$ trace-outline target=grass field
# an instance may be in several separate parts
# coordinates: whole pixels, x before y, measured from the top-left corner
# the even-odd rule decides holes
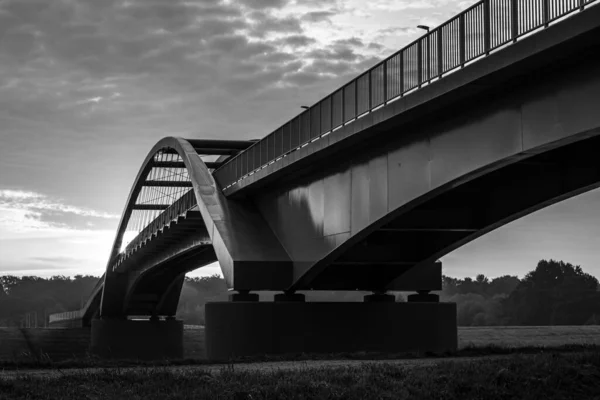
[[[330,368],[311,368],[274,371],[238,371],[233,365],[225,366],[217,373],[204,371],[200,369],[174,370],[167,368],[140,368],[133,370],[105,369],[93,372],[82,371],[74,374],[56,375],[52,378],[23,375],[10,379],[0,378],[0,399],[175,399],[221,399],[244,400],[273,399],[530,399],[585,399],[600,398],[600,351],[584,351],[577,353],[546,353],[534,355],[513,355],[505,357],[472,361],[446,361],[436,364],[410,367],[388,363],[363,363],[357,366]]]
[[[538,347],[542,346],[553,347],[568,345],[600,345],[600,326],[545,326],[543,327],[459,327],[458,331],[459,341],[459,349],[464,349],[468,347],[487,347],[492,346],[513,348],[526,347]],[[186,358],[205,358],[204,329],[186,330],[184,336],[184,352]]]
[[[593,326],[553,326],[531,327],[459,327],[458,331],[459,341],[459,348],[464,348],[469,346],[482,347],[488,346],[515,347],[545,346],[550,347],[569,345],[600,345],[600,326]]]
[[[477,350],[466,353],[471,354],[508,353],[510,349],[569,346],[592,345],[600,346],[600,326],[557,326],[553,327],[461,327],[458,331],[460,350],[475,348]],[[39,360],[34,357],[27,355],[28,347],[33,343],[27,343],[24,338],[10,337],[6,335],[0,335],[0,368],[7,368],[11,365],[18,365],[22,367],[26,365],[40,366]],[[69,365],[79,365],[81,360],[86,364],[86,346],[80,345],[78,351],[68,358],[58,356],[57,350],[63,349],[73,343],[72,335],[58,335],[52,340],[45,340],[44,344],[51,348],[42,348],[41,352],[44,356],[45,364],[52,365],[68,359],[79,361]],[[187,327],[184,331],[184,356],[186,360],[201,362],[206,358],[204,335],[204,329],[199,329],[195,327]],[[325,355],[326,358],[338,357],[347,358],[357,358],[350,355]],[[315,357],[307,354],[304,359]],[[365,360],[365,354],[358,357]],[[397,355],[390,355],[386,358],[393,358]],[[491,347],[495,347],[494,351],[489,351]],[[18,353],[19,357],[15,358],[14,354]],[[79,342],[83,339],[78,337]],[[275,359],[272,357],[264,359]]]

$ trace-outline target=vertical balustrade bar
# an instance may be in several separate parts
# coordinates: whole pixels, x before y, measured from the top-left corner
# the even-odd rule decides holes
[[[437,35],[438,35],[437,39],[438,41],[437,45],[438,59],[438,78],[442,78],[443,74],[443,36],[441,26],[437,31]]]
[[[355,101],[354,118],[356,118],[357,119],[359,115],[359,111],[358,105],[359,107],[358,98],[358,93],[359,95],[358,86],[358,79],[355,79],[354,82],[354,89],[355,93],[354,100]]]
[[[489,55],[491,48],[491,19],[490,0],[484,0],[484,39],[484,45],[485,55]]]
[[[374,70],[373,68],[368,74],[368,78],[367,82],[368,86],[368,104],[367,109],[369,112],[372,108],[372,87],[373,89],[372,80],[372,74]]]
[[[519,16],[518,9],[519,11],[518,5],[518,1],[520,0],[511,0],[511,38],[513,42],[517,42],[518,32],[518,14]]]
[[[549,1],[551,0],[543,0],[542,5],[543,11],[543,15],[544,27],[547,28],[549,24],[549,18],[550,20],[549,13]]]
[[[345,91],[346,93],[346,87],[343,87],[342,90],[342,102],[341,106],[342,110],[341,109],[342,117],[341,125],[344,126],[346,122],[346,109],[345,111],[346,105],[346,96]]]
[[[388,92],[387,83],[388,81],[387,76],[388,66],[389,60],[386,60],[383,64],[383,104],[384,106],[387,102],[388,98]]]
[[[417,53],[417,74],[418,86],[420,89],[422,82],[423,73],[422,52],[422,40],[420,39],[418,40]]]
[[[400,97],[403,97],[404,93],[404,50],[403,50],[399,52],[400,58]]]
[[[427,45],[427,80],[429,84],[431,80],[431,52],[430,39],[431,33],[428,32],[426,37]]]
[[[464,13],[460,15],[459,20],[459,41],[460,63],[461,67],[464,67],[465,61],[465,48],[466,44],[465,23],[465,15]]]
[[[334,121],[335,96],[336,91],[334,94],[330,95],[330,122],[329,131],[331,131],[332,132],[335,127],[336,127]]]

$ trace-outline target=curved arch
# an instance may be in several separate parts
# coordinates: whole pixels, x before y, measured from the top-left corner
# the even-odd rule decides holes
[[[129,285],[128,277],[114,269],[114,262],[118,255],[123,242],[123,237],[133,210],[133,206],[144,184],[144,180],[152,168],[153,157],[160,151],[167,150],[176,152],[181,158],[188,173],[202,220],[207,231],[223,274],[229,287],[240,290],[247,289],[283,289],[291,285],[292,271],[292,264],[287,254],[260,214],[250,203],[230,201],[224,197],[207,166],[200,157],[197,151],[218,146],[222,149],[239,142],[222,140],[216,141],[188,140],[176,137],[166,137],[156,143],[145,158],[135,180],[126,202],[107,265],[101,303],[100,315],[119,314],[119,304],[123,304],[123,297]],[[108,312],[106,307],[109,302],[116,304]]]

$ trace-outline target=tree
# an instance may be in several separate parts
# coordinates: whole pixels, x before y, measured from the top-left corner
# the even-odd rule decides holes
[[[596,312],[600,312],[600,304],[598,291],[598,279],[584,272],[580,267],[561,261],[547,260],[541,260],[534,271],[529,272],[505,301],[505,310],[512,324],[523,325],[583,324]]]

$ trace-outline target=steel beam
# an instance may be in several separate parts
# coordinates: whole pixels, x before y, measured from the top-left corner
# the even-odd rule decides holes
[[[190,181],[170,181],[152,180],[148,180],[143,183],[143,186],[152,187],[192,187],[192,182]]]
[[[171,204],[136,204],[132,206],[133,211],[134,210],[163,210],[167,209],[170,205]]]

